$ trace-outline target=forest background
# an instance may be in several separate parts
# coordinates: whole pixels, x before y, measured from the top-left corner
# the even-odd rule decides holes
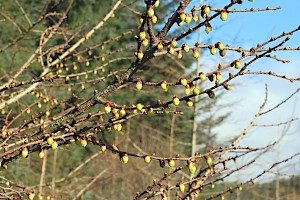
[[[203,16],[196,20],[179,26],[175,23],[165,38],[169,42],[203,21],[202,27],[178,41],[176,53],[172,55],[167,45],[160,50],[157,43],[151,41],[148,22],[153,25],[155,34],[162,29],[167,21],[180,6],[180,1],[161,1],[156,9],[154,1],[148,1],[148,9],[144,1],[98,1],[94,0],[56,1],[17,1],[1,1],[0,40],[1,125],[1,185],[3,198],[13,198],[94,199],[133,199],[154,198],[183,199],[187,198],[266,199],[299,199],[299,137],[299,104],[297,100],[299,84],[299,43],[297,1],[244,1],[232,6],[241,12],[228,8],[228,19],[222,20],[218,16],[210,22],[213,30],[207,35],[207,25]],[[285,30],[290,39],[278,47],[277,51],[269,52],[270,57],[260,57],[246,69],[257,73],[240,76],[219,86],[220,82],[239,69],[221,69],[218,65],[232,65],[242,52],[248,53],[256,46],[282,34]],[[141,65],[127,81],[111,92],[109,97],[97,100],[97,104],[51,132],[46,131],[51,124],[106,88],[110,84],[122,82],[122,76],[129,66]],[[193,18],[192,8],[196,5],[196,16],[208,4],[212,15],[221,13],[231,1],[183,1],[190,4],[183,10]],[[275,108],[270,114],[260,117],[251,130],[243,131],[256,116],[267,94],[267,102],[264,111]],[[211,49],[218,41],[226,45],[226,56],[212,55]],[[154,56],[144,63],[139,57],[138,49],[155,49]],[[151,3],[158,18],[156,23],[148,20]],[[140,34],[143,25],[149,42],[145,46]],[[81,41],[80,45],[61,60],[61,55]],[[213,153],[221,146],[231,152],[219,160],[225,150]],[[196,175],[190,175],[190,164],[197,166]],[[256,56],[249,55],[241,60],[244,65]],[[279,37],[276,44],[266,44],[267,48],[277,46],[285,37]],[[199,70],[207,75],[207,79],[200,82]],[[200,96],[192,89],[195,85],[201,92]],[[174,106],[176,97],[180,97],[180,105]],[[139,103],[147,106],[135,112]],[[185,54],[184,43],[192,48]],[[199,57],[195,55],[197,43],[202,46],[198,49]],[[179,59],[177,53],[181,50],[184,58]],[[230,146],[242,134],[243,139]],[[36,88],[23,93],[38,82]],[[180,20],[180,13],[175,12],[176,20]],[[59,147],[49,142],[50,137]],[[194,155],[195,151],[206,156]],[[189,84],[182,83],[183,77]],[[261,54],[269,50],[263,48]],[[186,190],[181,192],[183,184]],[[221,80],[219,72],[224,76]],[[208,172],[216,170],[216,174]],[[96,28],[100,21],[101,27]]]

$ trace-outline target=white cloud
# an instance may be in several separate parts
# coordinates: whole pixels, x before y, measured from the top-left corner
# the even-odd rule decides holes
[[[226,104],[231,102],[233,106],[228,107],[222,110],[222,113],[231,112],[230,120],[214,130],[218,133],[218,140],[221,142],[225,141],[239,134],[246,128],[257,112],[265,97],[265,84],[268,84],[268,102],[264,110],[267,110],[273,107],[285,99],[299,88],[300,86],[299,82],[290,83],[289,81],[262,75],[249,80],[247,76],[245,76],[235,81],[236,84],[239,80],[244,81],[241,86],[234,87],[233,91],[227,92],[220,102],[222,104]],[[283,159],[300,151],[299,140],[300,142],[300,131],[299,133],[300,124],[299,120],[292,123],[290,128],[278,147],[277,145],[275,149],[261,158],[257,162],[262,164],[245,172],[244,180],[248,178],[246,174],[252,174],[254,170],[257,173],[261,171],[262,167],[266,168],[279,159]],[[256,127],[251,130],[239,144],[240,146],[261,147],[266,146],[279,138],[286,126],[274,127]],[[263,117],[262,115],[257,122],[259,124],[275,124],[287,121],[292,117],[300,119],[300,93],[286,103]],[[282,73],[294,77],[299,76],[300,72],[299,61],[297,60],[286,65],[273,65],[272,68],[279,69],[277,73]],[[297,159],[299,162],[300,158]]]

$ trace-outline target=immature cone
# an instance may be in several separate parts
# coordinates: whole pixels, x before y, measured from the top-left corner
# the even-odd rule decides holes
[[[182,20],[181,22],[177,22],[178,26],[183,26],[183,22],[184,23]]]
[[[114,114],[118,113],[119,109],[118,109],[114,107],[112,110],[113,115]]]
[[[28,150],[25,146],[25,148],[23,148],[22,153],[21,153],[23,158],[26,158],[28,155]]]
[[[110,104],[109,103],[105,103],[105,105],[104,109],[106,113],[110,113],[112,109],[111,108]]]
[[[230,91],[232,88],[232,86],[228,84],[224,84],[223,86],[226,90]]]
[[[58,143],[55,141],[54,140],[51,146],[53,150],[57,149],[58,147]]]
[[[6,186],[10,187],[10,183],[11,182],[7,181],[5,183]]]
[[[188,14],[187,13],[184,21],[188,24],[190,23],[192,19],[190,15]]]
[[[145,31],[141,31],[139,34],[140,41],[141,40],[142,40],[146,38],[146,32]]]
[[[178,59],[182,59],[183,56],[181,51],[177,51],[177,57]]]
[[[136,89],[141,90],[143,86],[142,80],[138,79],[140,80],[137,80],[136,85]]]
[[[195,89],[195,85],[192,83],[190,83],[189,86],[191,91],[193,91]]]
[[[209,15],[205,14],[203,10],[201,10],[201,17],[203,18],[207,18],[208,16]]]
[[[139,102],[136,106],[137,110],[140,111],[143,109],[143,105],[140,103]]]
[[[188,85],[186,85],[185,88],[185,94],[188,95],[190,94],[191,90],[190,86]]]
[[[7,132],[8,131],[4,130],[2,132],[2,138],[6,138],[7,136]]]
[[[126,114],[126,112],[124,108],[121,108],[120,112],[119,112],[121,117],[125,116]]]
[[[181,13],[180,15],[180,19],[181,21],[185,21],[186,15],[185,13]]]
[[[48,137],[47,139],[47,143],[50,145],[52,145],[54,140],[53,139],[52,137]]]
[[[170,167],[174,167],[175,165],[175,161],[171,159],[170,159],[168,163]]]
[[[211,157],[207,157],[206,160],[206,162],[208,165],[212,164],[212,158]]]
[[[149,40],[146,38],[145,37],[142,41],[142,45],[145,46],[147,46],[149,44]]]
[[[195,95],[199,95],[200,94],[200,90],[199,89],[195,87],[193,91],[194,96]]]
[[[216,53],[216,48],[214,46],[210,46],[210,51],[211,55],[215,55]]]
[[[101,151],[104,152],[106,151],[106,145],[102,145],[101,147]]]
[[[195,163],[190,162],[188,165],[188,168],[191,174],[194,174],[196,172],[196,168],[194,164]]]
[[[121,115],[117,112],[113,114],[114,119],[118,119],[120,116]]]
[[[202,7],[203,13],[206,13],[204,14],[209,15],[210,11],[210,7],[206,5],[203,5]]]
[[[174,48],[173,47],[169,47],[168,49],[168,53],[172,54],[172,56],[175,52]]]
[[[176,48],[177,44],[176,38],[172,38],[171,44],[174,48],[175,46]]]
[[[226,10],[222,10],[220,15],[220,19],[223,21],[226,21],[228,17],[228,12],[227,14]]]
[[[220,72],[217,72],[216,76],[216,80],[219,82],[220,80],[221,82],[222,76]]]
[[[188,107],[192,107],[193,105],[193,103],[191,98],[189,98],[188,102],[187,100],[187,105]]]
[[[208,35],[212,30],[212,27],[209,23],[205,23],[205,28],[206,26],[205,30]]]
[[[80,142],[83,147],[86,147],[87,145],[88,144],[86,139],[81,139]]]
[[[164,114],[169,114],[171,112],[167,109],[162,110],[164,111]]]
[[[150,18],[151,17],[154,15],[154,11],[153,6],[149,6],[147,9],[147,14]]]
[[[137,54],[137,58],[140,60],[142,60],[142,59],[144,55],[141,49],[140,49]]]
[[[145,163],[147,163],[147,164],[151,162],[151,159],[149,155],[146,155],[144,158]]]
[[[200,55],[198,50],[197,49],[193,49],[193,56],[194,58],[198,58],[199,56]]]
[[[123,130],[122,129],[122,125],[119,123],[114,125],[114,130],[119,131]]]
[[[215,45],[215,47],[219,49],[220,50],[224,50],[224,44],[220,42],[217,42]]]
[[[125,155],[122,155],[120,159],[122,163],[127,164],[129,159],[128,155],[127,154],[123,154]]]
[[[241,67],[241,63],[237,60],[235,60],[234,63],[234,65],[236,69],[240,69]]]
[[[33,200],[35,196],[36,195],[32,192],[31,191],[28,195],[29,200]]]
[[[158,7],[160,3],[160,1],[158,0],[156,0],[154,4],[154,7]]]
[[[165,91],[167,91],[167,82],[166,81],[162,81],[161,84],[161,88]]]
[[[151,17],[151,20],[153,24],[156,24],[158,19],[157,18],[155,15]]]
[[[185,185],[182,183],[180,183],[179,185],[179,189],[183,194],[185,190]]]
[[[197,22],[199,18],[198,17],[196,14],[193,14],[193,21],[196,22]]]
[[[174,96],[173,99],[173,104],[176,106],[180,104],[180,101],[178,97]]]
[[[159,42],[157,46],[158,50],[162,50],[163,49],[163,45],[162,42]]]
[[[202,72],[199,73],[199,79],[200,77],[201,81],[204,81],[206,79],[206,75]]]
[[[183,44],[182,49],[186,52],[188,52],[190,48],[189,47],[187,44]]]
[[[45,154],[45,153],[42,149],[39,153],[39,158],[44,158]]]
[[[180,81],[181,85],[186,86],[187,84],[187,80],[184,78],[180,78]]]

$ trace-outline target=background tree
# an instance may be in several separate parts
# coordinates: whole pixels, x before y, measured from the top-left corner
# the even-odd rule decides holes
[[[6,1],[1,4],[1,41],[0,45],[1,87],[1,138],[2,194],[3,198],[44,198],[67,199],[77,198],[96,199],[143,199],[147,198],[178,199],[196,198],[201,193],[203,198],[223,197],[240,190],[268,172],[264,171],[261,175],[253,177],[249,180],[236,183],[232,186],[221,185],[212,191],[213,186],[247,167],[251,167],[256,157],[255,152],[266,153],[275,143],[262,148],[242,147],[237,145],[253,126],[260,116],[268,114],[274,109],[264,110],[267,97],[251,123],[238,137],[221,147],[215,141],[210,130],[224,121],[227,115],[215,115],[212,111],[222,97],[214,92],[231,90],[234,78],[247,74],[266,74],[291,81],[299,80],[299,77],[291,78],[271,72],[257,72],[248,71],[250,66],[258,60],[268,58],[285,63],[286,61],[276,57],[274,51],[298,50],[297,47],[285,48],[285,44],[291,35],[299,30],[298,28],[272,38],[250,49],[226,45],[221,42],[213,43],[208,40],[206,44],[190,42],[194,32],[203,27],[208,35],[215,28],[213,24],[216,20],[226,21],[231,13],[241,12],[274,11],[280,8],[263,8],[251,10],[234,10],[235,6],[243,2],[232,1],[220,8],[216,8],[212,5],[200,5],[189,0],[179,1],[84,1],[49,1],[45,2],[23,1]],[[198,74],[192,64],[201,54],[207,52],[213,56],[219,52],[218,62],[212,67],[207,68]],[[206,143],[197,149],[198,153],[191,155],[192,125],[195,120],[198,124],[197,144]],[[231,165],[232,161],[237,161],[249,155],[251,159],[240,165]],[[199,103],[200,116],[194,115],[191,108],[195,103]],[[293,158],[297,154],[284,160],[274,163],[269,170]],[[197,95],[198,101],[193,101]]]

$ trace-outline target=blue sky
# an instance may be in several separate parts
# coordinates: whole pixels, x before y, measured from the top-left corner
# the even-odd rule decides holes
[[[234,6],[238,9],[249,8],[261,8],[281,6],[282,10],[250,13],[237,13],[229,14],[228,21],[222,23],[220,19],[216,19],[211,23],[213,27],[221,27],[219,31],[214,31],[209,35],[203,32],[202,39],[204,43],[210,38],[213,43],[220,41],[231,46],[237,47],[241,46],[247,48],[255,47],[257,43],[262,43],[268,40],[270,37],[280,35],[283,31],[288,32],[300,25],[300,1],[296,0],[256,0],[252,3],[245,0],[242,5]],[[229,122],[214,130],[218,135],[219,142],[233,138],[240,133],[249,123],[256,113],[264,98],[265,90],[265,84],[268,84],[269,94],[269,99],[266,109],[274,106],[279,103],[300,87],[300,82],[291,83],[288,81],[268,76],[244,76],[233,81],[232,84],[240,84],[232,89],[234,90],[226,93],[221,103],[233,105],[222,109],[221,113],[232,112]],[[291,125],[281,143],[270,152],[258,160],[256,167],[250,170],[242,172],[244,180],[250,177],[255,173],[258,173],[272,165],[272,163],[292,155],[300,151],[300,123],[299,120]],[[286,52],[276,52],[277,57],[290,60],[290,63],[285,64],[269,59],[263,59],[250,66],[252,71],[272,71],[292,77],[300,77],[300,51],[290,51]],[[300,118],[300,96],[298,93],[295,97],[278,109],[268,115],[261,117],[258,121],[259,124],[274,124],[286,121],[290,118]],[[287,126],[279,126],[281,127],[258,128],[254,128],[239,145],[243,146],[261,147],[271,143],[280,136]],[[280,167],[280,171],[288,174],[299,173],[300,169],[300,159],[299,157],[291,161],[294,165],[285,164]],[[219,56],[212,58],[212,56],[205,54],[201,61],[209,64],[205,64],[214,66],[221,61]],[[296,47],[300,46],[300,32],[293,35],[286,46]],[[205,1],[205,4],[214,5],[218,8],[222,7],[229,1],[221,0],[215,1]],[[268,176],[263,180],[268,180],[274,176]],[[235,55],[229,55],[231,60]],[[195,0],[192,2],[199,2],[199,0]],[[196,37],[192,38],[196,41]]]

